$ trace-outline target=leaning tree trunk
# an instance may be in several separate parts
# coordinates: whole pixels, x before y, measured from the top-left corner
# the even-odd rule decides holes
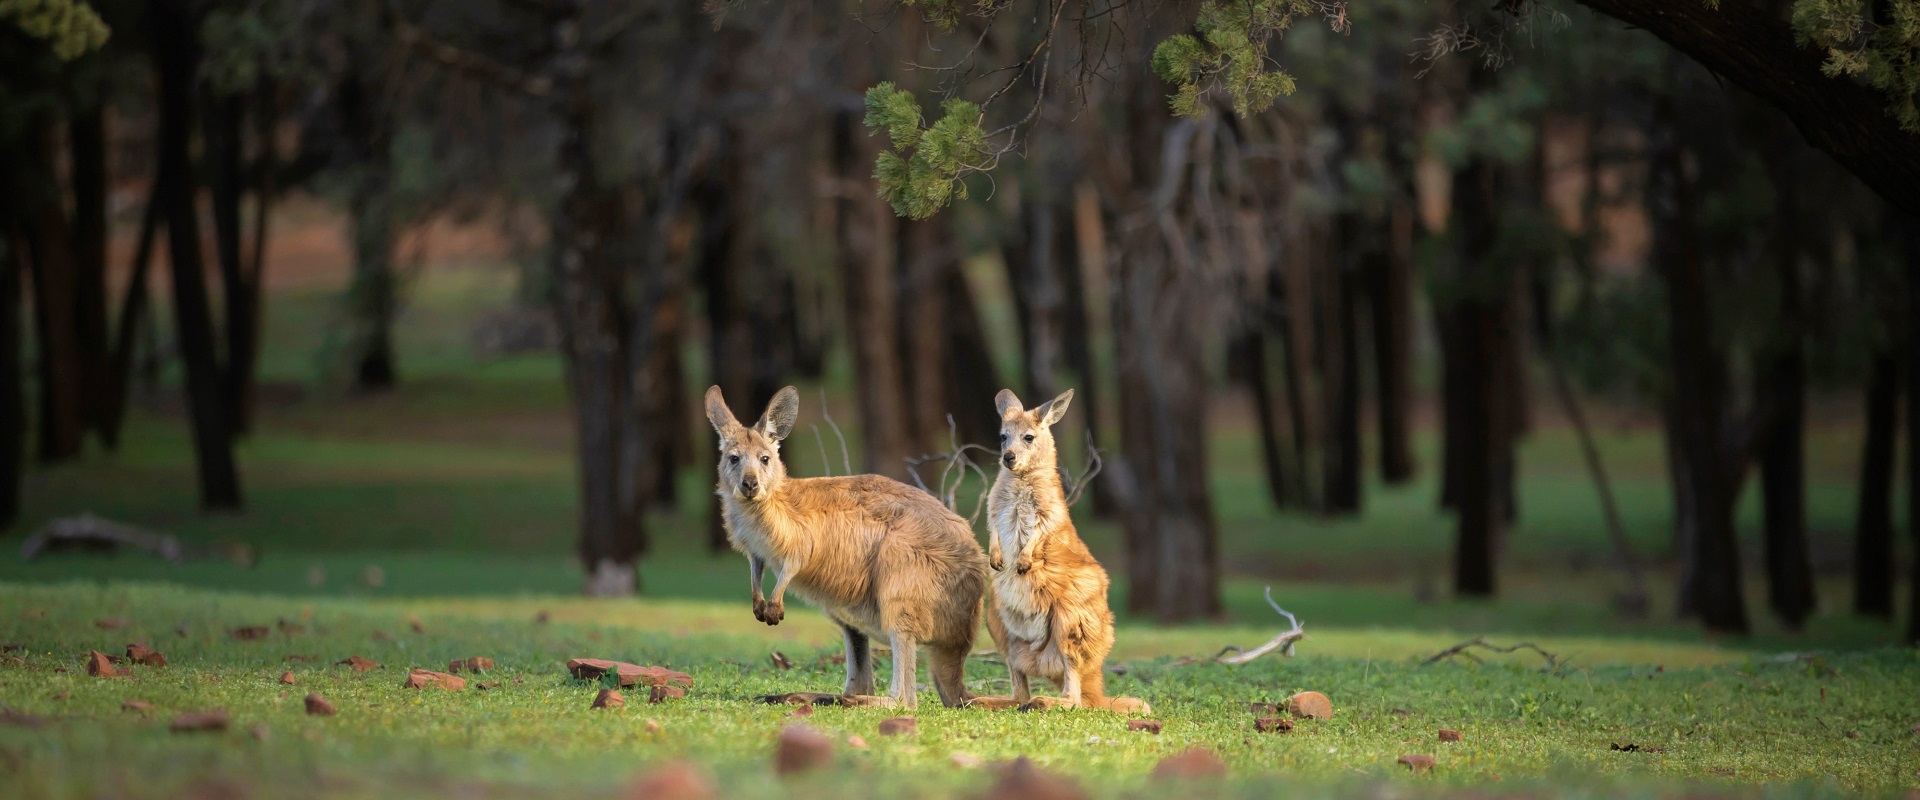
[[[1898,406],[1901,389],[1898,362],[1892,354],[1883,352],[1874,358],[1866,398],[1866,423],[1864,435],[1854,560],[1855,588],[1853,607],[1855,614],[1889,620],[1893,619],[1897,565],[1895,558],[1893,512],[1896,439],[1899,425]]]
[[[117,450],[131,390],[132,374],[138,333],[151,323],[148,315],[149,295],[148,283],[155,241],[162,219],[161,186],[156,180],[150,188],[127,285],[117,316],[111,353],[101,431],[102,442],[109,451]]]
[[[1806,529],[1805,488],[1805,358],[1802,345],[1801,282],[1799,278],[1801,243],[1798,228],[1803,223],[1791,164],[1793,148],[1775,146],[1771,159],[1778,201],[1774,251],[1780,300],[1777,340],[1764,356],[1755,396],[1771,395],[1780,412],[1771,430],[1761,434],[1760,469],[1764,523],[1765,558],[1770,606],[1790,630],[1800,630],[1815,608],[1815,588]]]
[[[151,0],[149,22],[161,91],[158,168],[156,198],[163,203],[169,231],[168,239],[176,324],[185,371],[189,413],[201,481],[202,507],[209,509],[238,509],[241,505],[241,489],[233,451],[232,418],[223,401],[222,376],[202,261],[191,152],[193,88],[200,61],[195,21],[185,0]]]
[[[31,252],[31,269],[39,382],[39,460],[53,464],[78,456],[81,450],[87,400],[83,376],[85,364],[75,312],[79,266],[74,249],[74,239],[54,165],[58,147],[50,122],[31,135],[38,154],[27,160],[26,211],[29,225],[23,236]]]
[[[11,196],[14,184],[10,165],[0,165],[0,531],[8,530],[18,519],[21,509],[21,484],[26,442],[26,423],[24,401],[24,376],[21,355],[22,288],[23,277],[15,242],[16,214]]]
[[[256,337],[254,314],[243,249],[242,206],[246,183],[242,168],[244,106],[241,94],[211,95],[206,100],[204,153],[211,163],[210,182],[216,260],[222,280],[226,353],[223,386],[223,406],[230,411],[234,433],[242,437],[250,431],[253,408],[251,355]]]
[[[1906,215],[1903,220],[1908,311],[1906,315],[1906,374],[1908,378],[1906,397],[1907,424],[1906,439],[1908,458],[1908,533],[1915,543],[1915,568],[1910,570],[1910,602],[1906,640],[1909,644],[1920,645],[1920,455],[1920,411],[1920,391],[1913,388],[1920,385],[1920,217]]]

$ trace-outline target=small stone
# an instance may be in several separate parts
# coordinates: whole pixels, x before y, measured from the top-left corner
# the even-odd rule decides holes
[[[476,656],[471,658],[456,660],[449,664],[448,672],[453,673],[465,672],[478,673],[492,670],[494,666],[494,661],[490,658]]]
[[[305,698],[304,703],[307,714],[315,716],[333,716],[336,712],[335,707],[328,701],[316,693],[310,693]]]
[[[712,782],[700,768],[686,761],[674,761],[659,766],[642,775],[629,789],[625,796],[629,800],[710,800],[717,795]]]
[[[801,717],[805,717],[810,716],[814,713],[812,705],[803,705],[794,708],[790,713],[790,716]]]
[[[917,719],[912,717],[896,717],[883,720],[878,727],[878,731],[881,735],[892,736],[911,734],[917,732]]]
[[[802,724],[792,724],[781,730],[777,741],[774,757],[774,766],[776,773],[783,776],[827,766],[833,761],[833,743],[831,739],[809,726]]]
[[[1428,755],[1420,754],[1408,754],[1398,758],[1397,763],[1405,765],[1411,773],[1418,774],[1430,772],[1436,763],[1434,758]]]
[[[663,726],[657,720],[651,719],[646,719],[644,726],[644,730],[651,735],[655,735],[663,733]]]
[[[693,682],[691,675],[662,667],[644,666],[601,659],[577,658],[568,660],[566,667],[574,678],[582,680],[596,680],[608,671],[617,669],[622,688],[639,684],[653,685],[676,684],[690,688]]]
[[[869,745],[865,739],[858,735],[848,735],[847,742],[849,746],[856,749],[868,749]]]
[[[622,708],[626,703],[624,697],[619,691],[611,689],[601,689],[590,706],[597,709]]]
[[[163,654],[143,645],[135,643],[127,645],[125,650],[126,658],[129,662],[151,667],[164,667],[168,664]]]
[[[501,685],[501,681],[489,681],[487,682],[481,682],[476,684],[476,689],[481,690],[488,690],[496,688]]]
[[[112,678],[125,677],[125,673],[119,670],[106,655],[98,651],[90,651],[86,666],[87,674],[95,677],[106,678]]]
[[[1208,778],[1224,777],[1227,773],[1226,765],[1210,750],[1203,746],[1193,746],[1179,753],[1162,759],[1154,768],[1151,774],[1155,780]]]
[[[216,709],[208,711],[182,713],[172,720],[170,728],[173,732],[223,731],[230,725],[230,717],[225,710]]]
[[[1128,727],[1128,731],[1144,732],[1157,735],[1162,731],[1162,722],[1157,720],[1143,719],[1129,720]]]
[[[983,760],[979,757],[970,753],[960,752],[955,752],[950,755],[949,760],[950,764],[955,767],[965,769],[977,768],[983,765]]]
[[[1461,734],[1458,730],[1445,728],[1440,728],[1438,731],[1438,739],[1442,742],[1459,742],[1463,740]]]
[[[985,794],[986,800],[1085,800],[1089,795],[1072,779],[1045,771],[1025,756],[1021,756],[1000,769],[997,778]]]
[[[1260,733],[1288,733],[1294,729],[1294,722],[1290,719],[1282,717],[1264,717],[1255,720],[1254,726],[1256,731]]]
[[[424,626],[421,621],[416,618],[410,618],[409,623],[410,629],[417,634],[423,634],[426,632]]]
[[[1257,717],[1262,716],[1271,716],[1279,713],[1281,709],[1273,703],[1261,702],[1251,702],[1247,704],[1250,713]]]
[[[1333,707],[1329,699],[1322,692],[1306,691],[1291,696],[1287,701],[1287,710],[1296,717],[1329,720],[1333,715]]]
[[[284,671],[279,678],[279,682],[282,684],[291,685],[296,683],[296,676],[290,671]]]
[[[411,671],[402,685],[406,688],[419,689],[431,687],[452,690],[465,689],[466,679],[451,674],[416,668]]]
[[[676,685],[654,685],[650,687],[648,701],[651,705],[673,700],[684,699],[687,693],[686,689]]]
[[[362,672],[377,669],[382,665],[369,659],[357,656],[352,656],[346,659],[336,663],[340,665],[347,665],[356,671]]]

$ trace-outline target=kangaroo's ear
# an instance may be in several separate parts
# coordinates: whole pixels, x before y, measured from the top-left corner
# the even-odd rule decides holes
[[[1073,390],[1069,389],[1034,411],[1041,419],[1042,427],[1050,427],[1058,422],[1064,415],[1071,401],[1073,394]]]
[[[721,388],[716,385],[709,388],[705,394],[705,403],[707,417],[717,433],[723,438],[727,436],[732,429],[739,427],[739,422],[727,406],[724,400]]]
[[[787,386],[776,392],[756,426],[762,433],[775,441],[782,441],[788,437],[796,421],[799,407],[799,397],[796,387]]]
[[[995,395],[995,408],[1003,420],[1024,410],[1024,406],[1011,389],[1003,389]]]

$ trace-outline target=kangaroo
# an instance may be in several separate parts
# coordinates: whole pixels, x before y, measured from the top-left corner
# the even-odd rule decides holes
[[[791,385],[780,390],[754,425],[742,426],[728,408],[718,385],[705,394],[706,412],[719,437],[718,491],[730,544],[748,557],[754,617],[772,626],[783,620],[787,589],[818,607],[843,630],[846,653],[843,704],[916,707],[916,649],[924,643],[930,649],[930,676],[943,704],[951,708],[971,701],[963,680],[964,663],[978,631],[986,580],[985,557],[968,524],[927,493],[877,475],[789,479],[778,448],[791,431],[799,410],[798,393]],[[874,697],[871,638],[885,639],[892,648],[893,674],[887,697]],[[770,566],[776,578],[768,596],[762,594],[762,572]],[[803,695],[816,703],[830,700],[827,696]]]
[[[1011,675],[1012,698],[977,698],[975,704],[992,708],[1018,706],[1028,709],[1087,707],[1134,713],[1150,713],[1150,706],[1136,698],[1106,698],[1102,668],[1114,642],[1114,618],[1107,604],[1109,577],[1079,538],[1065,502],[1051,427],[1064,416],[1073,394],[1071,389],[1036,409],[1026,410],[1012,390],[1002,390],[994,399],[1002,420],[1000,469],[987,501],[991,535],[989,547],[993,589],[987,623],[991,637],[1001,648]],[[1062,698],[1032,697],[1029,678],[1045,679],[1059,686]]]

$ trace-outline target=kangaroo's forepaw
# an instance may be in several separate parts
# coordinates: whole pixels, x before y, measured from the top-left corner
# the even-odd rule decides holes
[[[1022,557],[1016,563],[1016,570],[1017,574],[1024,575],[1028,573],[1033,567],[1033,562],[1031,558]]]
[[[1004,561],[1000,556],[995,556],[990,559],[990,566],[993,571],[999,572],[1004,570]]]
[[[1152,709],[1147,702],[1139,698],[1123,697],[1110,698],[1109,710],[1122,714],[1152,714]]]
[[[1025,704],[1020,706],[1021,711],[1042,711],[1077,708],[1078,704],[1062,698],[1036,696]]]
[[[1014,709],[1018,708],[1021,704],[1009,696],[977,696],[972,698],[966,703],[965,707],[996,711]]]

